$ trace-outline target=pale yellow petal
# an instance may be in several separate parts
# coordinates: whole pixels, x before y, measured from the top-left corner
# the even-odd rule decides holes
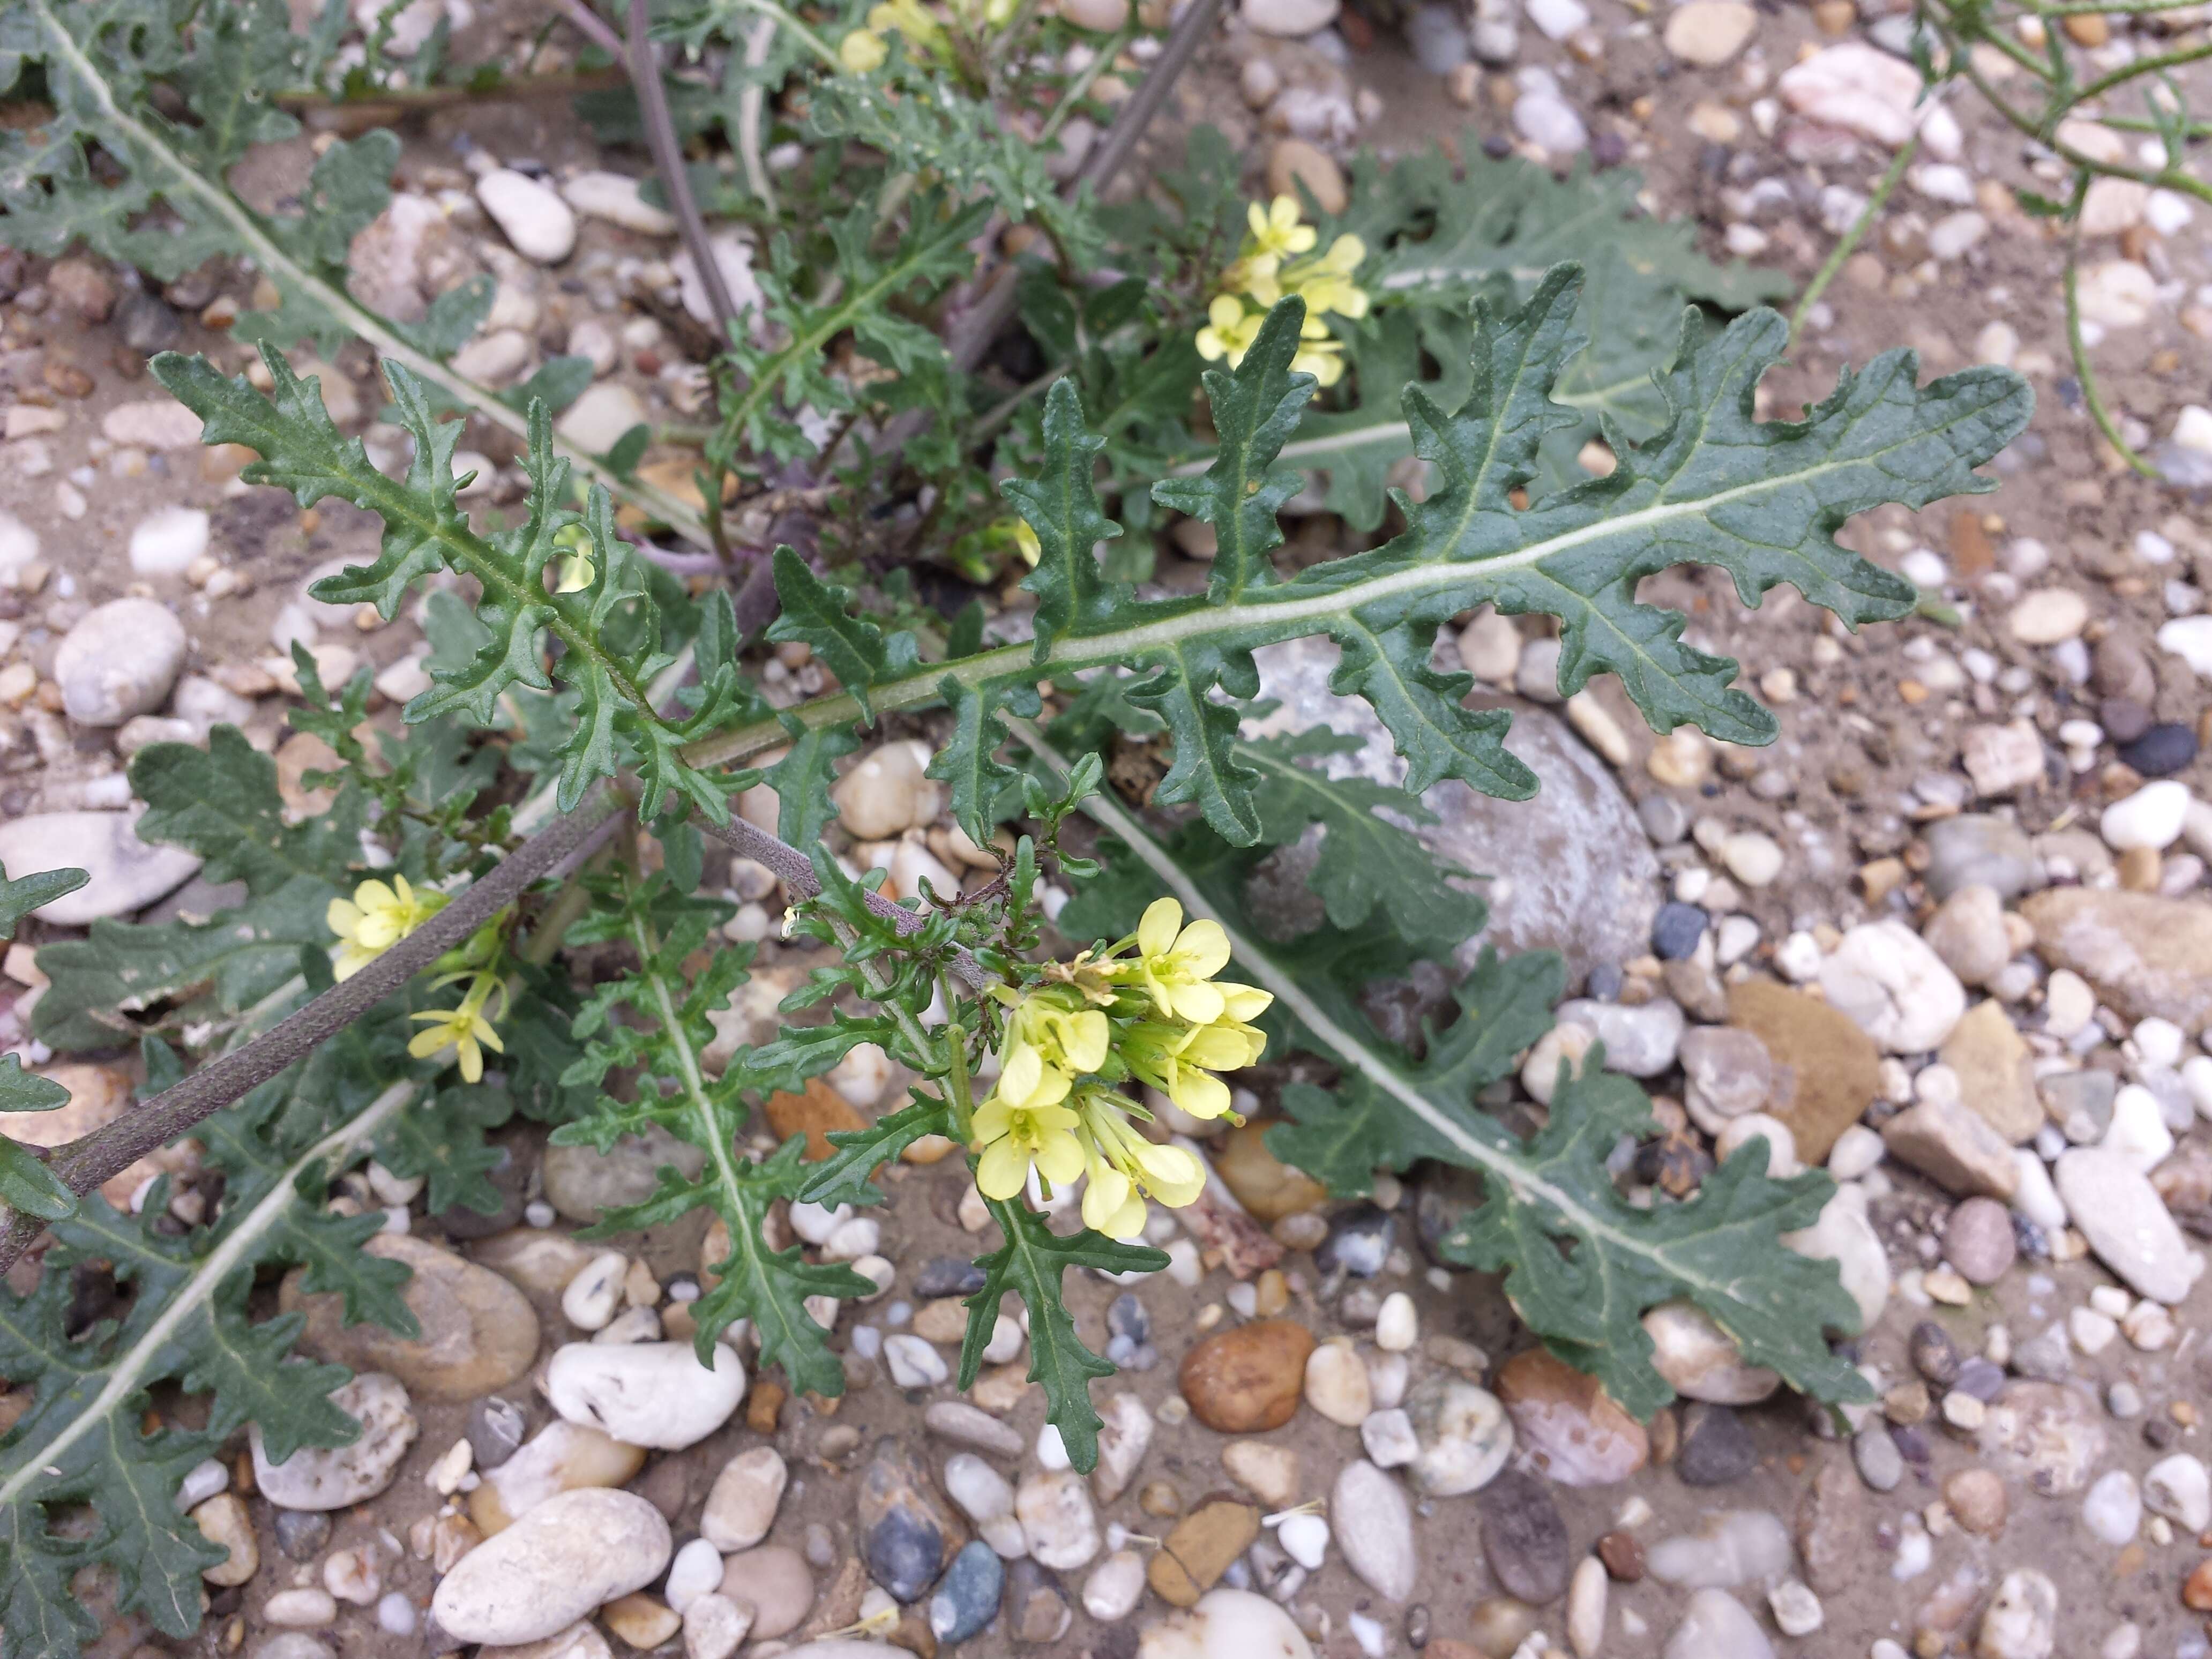
[[[1085,1161],[1082,1146],[1073,1134],[1060,1128],[1045,1136],[1036,1154],[1035,1162],[1045,1178],[1058,1185],[1070,1182],[1084,1173]]]
[[[987,1198],[1003,1200],[1013,1198],[1022,1191],[1026,1181],[1029,1161],[1009,1138],[994,1140],[982,1153],[977,1170],[977,1185]]]
[[[1163,956],[1172,950],[1182,927],[1182,911],[1179,902],[1172,897],[1162,897],[1151,904],[1143,915],[1137,932],[1138,949],[1146,957]]]

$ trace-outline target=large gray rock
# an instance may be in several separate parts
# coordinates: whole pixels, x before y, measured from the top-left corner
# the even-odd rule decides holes
[[[1418,830],[1425,844],[1444,860],[1489,878],[1480,884],[1491,906],[1488,927],[1457,952],[1462,964],[1471,965],[1486,943],[1504,952],[1553,948],[1565,956],[1572,980],[1578,981],[1600,963],[1620,963],[1645,952],[1661,897],[1659,867],[1633,807],[1604,763],[1556,715],[1511,700],[1484,699],[1514,713],[1506,747],[1538,775],[1541,792],[1529,802],[1508,802],[1480,794],[1453,780],[1427,790],[1424,802],[1440,821]],[[1405,766],[1381,722],[1364,701],[1336,696],[1327,686],[1340,656],[1333,642],[1311,637],[1257,651],[1261,697],[1279,700],[1281,708],[1246,728],[1250,736],[1276,735],[1322,726],[1362,738],[1363,748],[1331,762],[1338,776],[1354,772],[1386,784],[1402,781]]]
[[[185,659],[188,641],[183,625],[166,607],[150,599],[126,597],[92,609],[64,638],[55,654],[54,672],[69,718],[82,725],[107,727],[159,709],[173,687]]]
[[[657,1189],[659,1168],[672,1164],[687,1179],[696,1178],[704,1166],[705,1152],[655,1124],[644,1136],[624,1136],[605,1154],[585,1146],[551,1146],[544,1153],[542,1171],[544,1195],[563,1218],[580,1223],[596,1223],[602,1211],[641,1202]]]
[[[96,920],[136,913],[174,890],[199,871],[203,860],[181,848],[143,842],[136,833],[137,812],[81,811],[36,814],[0,824],[0,865],[14,878],[73,866],[88,872],[87,884],[41,907],[36,915],[58,926],[82,926]]]

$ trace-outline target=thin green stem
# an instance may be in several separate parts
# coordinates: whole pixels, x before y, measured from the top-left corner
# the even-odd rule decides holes
[[[1809,312],[1860,244],[1898,185],[1917,151],[1920,136],[1916,131],[1899,150],[1868,202],[1805,290],[1790,318],[1790,343],[1795,344]]]
[[[2085,404],[2094,423],[2112,447],[2134,471],[2148,477],[2157,478],[2158,471],[2126,442],[2105,404],[2083,335],[2078,295],[2079,222],[2069,241],[2063,283],[2068,341]],[[2082,192],[2076,191],[2076,213]]]
[[[1051,142],[1070,115],[1073,113],[1100,75],[1126,47],[1135,32],[1133,8],[1129,18],[1066,88],[1035,142],[1040,149]]]

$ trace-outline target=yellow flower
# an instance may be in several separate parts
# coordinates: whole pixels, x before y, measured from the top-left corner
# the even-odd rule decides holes
[[[1208,361],[1225,360],[1231,368],[1238,365],[1256,338],[1265,319],[1263,313],[1248,312],[1241,299],[1231,295],[1217,295],[1208,308],[1209,325],[1198,332],[1195,343],[1201,356]]]
[[[1024,1190],[1032,1164],[1045,1181],[1066,1183],[1083,1172],[1085,1165],[1084,1148],[1073,1132],[1079,1121],[1076,1113],[1057,1103],[1016,1104],[996,1091],[974,1113],[973,1127],[981,1155],[976,1176],[978,1188],[988,1199],[1012,1200]]]
[[[1247,253],[1282,257],[1304,254],[1316,246],[1318,233],[1314,228],[1301,223],[1301,206],[1296,198],[1286,193],[1276,196],[1268,204],[1251,204],[1247,210],[1250,236],[1246,245]]]
[[[1226,933],[1217,921],[1202,918],[1184,927],[1181,905],[1172,897],[1163,897],[1146,908],[1134,939],[1138,955],[1133,960],[1115,964],[1121,975],[1138,980],[1160,1012],[1204,1025],[1219,1018],[1226,1010],[1226,994],[1209,982],[1227,963],[1231,953]]]
[[[380,879],[365,880],[356,887],[352,900],[332,899],[326,909],[325,924],[340,942],[334,961],[334,977],[343,981],[443,908],[447,901],[445,894],[429,890],[418,894],[404,876],[394,876],[390,884]]]
[[[1010,1018],[1000,1051],[1002,1091],[1012,1079],[1016,1098],[1033,1098],[1034,1089],[1026,1086],[1033,1073],[1041,1079],[1048,1072],[1072,1076],[1096,1071],[1105,1063],[1113,1031],[1104,1012],[1081,1006],[1078,994],[1065,991],[1032,991],[1022,1000]]]
[[[854,29],[844,36],[838,47],[838,58],[847,70],[857,75],[868,74],[880,67],[888,57],[888,47],[882,35],[872,29],[863,27]]]
[[[483,1010],[495,992],[500,996],[503,1012],[507,995],[504,985],[495,974],[475,975],[458,1008],[419,1012],[410,1018],[427,1025],[411,1039],[408,1053],[416,1059],[427,1059],[453,1049],[464,1079],[471,1084],[480,1081],[483,1072],[483,1048],[503,1054],[503,1044]],[[470,975],[455,974],[438,981],[439,988]]]
[[[867,27],[880,34],[895,29],[902,36],[911,52],[936,52],[944,43],[944,30],[936,18],[917,0],[887,0],[871,8],[866,17]]]
[[[1349,234],[1338,237],[1325,255],[1292,265],[1282,274],[1284,286],[1305,301],[1310,319],[1333,313],[1355,320],[1368,314],[1369,295],[1351,279],[1365,257],[1364,245],[1358,236]]]
[[[1132,1075],[1167,1094],[1176,1107],[1197,1119],[1210,1120],[1231,1115],[1232,1094],[1215,1073],[1238,1070],[1255,1062],[1265,1048],[1265,1035],[1239,1022],[1225,1019],[1208,1024],[1176,1025],[1142,1021],[1126,1030],[1119,1050]]]
[[[1145,1198],[1148,1195],[1171,1207],[1182,1207],[1195,1200],[1205,1186],[1205,1170],[1197,1159],[1180,1147],[1153,1145],[1136,1131],[1127,1115],[1139,1110],[1133,1103],[1105,1090],[1091,1090],[1080,1098],[1080,1130],[1087,1180],[1082,1210],[1085,1224],[1109,1236],[1127,1240],[1140,1235],[1146,1220]]]
[[[1321,388],[1334,386],[1343,376],[1342,343],[1333,338],[1316,340],[1303,338],[1300,349],[1293,357],[1291,366],[1292,371],[1313,375]]]

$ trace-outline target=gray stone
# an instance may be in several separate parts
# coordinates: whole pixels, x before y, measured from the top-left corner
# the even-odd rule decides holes
[[[2191,1250],[2149,1180],[2121,1155],[2098,1148],[2081,1147],[2064,1153],[2055,1166],[2056,1186],[2070,1217],[2104,1263],[2140,1295],[2172,1306],[2184,1299],[2197,1276]]]
[[[100,919],[129,915],[149,906],[185,883],[200,869],[202,860],[180,848],[148,843],[137,836],[137,812],[87,811],[37,814],[0,823],[0,864],[14,877],[73,867],[88,872],[88,884],[42,906],[35,914],[57,926],[79,927]]]
[[[1902,1455],[1885,1425],[1876,1422],[1860,1431],[1852,1439],[1853,1459],[1861,1479],[1868,1488],[1882,1493],[1894,1490],[1903,1479],[1904,1466]]]
[[[1006,1580],[1006,1571],[999,1555],[986,1544],[976,1540],[963,1547],[929,1604],[930,1630],[939,1644],[959,1643],[980,1632],[997,1613]]]
[[[392,1483],[403,1458],[420,1432],[404,1389],[391,1376],[370,1372],[353,1378],[330,1395],[331,1403],[361,1425],[360,1437],[349,1445],[332,1448],[301,1447],[281,1464],[269,1460],[259,1425],[250,1425],[249,1439],[258,1490],[279,1509],[327,1511],[347,1508],[379,1495]]]
[[[1674,1065],[1683,1037],[1685,1021],[1680,1006],[1668,998],[1657,998],[1635,1006],[1584,999],[1571,1000],[1559,1007],[1558,1018],[1593,1030],[1606,1046],[1605,1069],[1639,1078],[1655,1077]]]
[[[438,1585],[430,1607],[439,1627],[457,1642],[507,1645],[538,1641],[562,1630],[604,1603],[641,1589],[660,1575],[673,1551],[668,1523],[649,1501],[635,1494],[603,1487],[562,1492],[538,1504],[465,1554]]]
[[[1671,1635],[1663,1651],[1663,1659],[1773,1659],[1773,1648],[1753,1614],[1733,1597],[1718,1589],[1703,1589],[1690,1599],[1684,1618]]]
[[[857,1495],[857,1516],[863,1555],[871,1577],[896,1600],[907,1604],[920,1599],[935,1583],[949,1556],[963,1543],[953,1521],[937,1501],[926,1470],[912,1452],[891,1437],[878,1440]]]
[[[1418,1572],[1411,1505],[1401,1486],[1388,1474],[1362,1458],[1346,1465],[1334,1485],[1329,1504],[1329,1522],[1347,1564],[1364,1583],[1389,1601],[1403,1603],[1412,1596]]]
[[[95,607],[70,629],[56,652],[52,666],[68,717],[82,725],[118,726],[133,717],[157,711],[167,699],[184,665],[187,647],[185,629],[167,608],[150,599],[127,597]]]
[[[1978,884],[1993,889],[2002,898],[2011,899],[2040,884],[2039,865],[2027,836],[2012,821],[1990,814],[1962,814],[1927,824],[1921,833],[1930,854],[1930,864],[1922,878],[1930,895],[1942,902],[1966,885]]]
[[[1480,1492],[1479,1535],[1492,1576],[1508,1594],[1532,1606],[1544,1606],[1565,1592],[1570,1571],[1569,1534],[1546,1483],[1521,1470],[1508,1468]]]
[[[1423,69],[1431,74],[1443,76],[1469,60],[1470,46],[1467,19],[1459,7],[1437,3],[1427,3],[1416,7],[1407,18],[1404,26],[1407,43]]]
[[[1506,747],[1537,773],[1541,792],[1536,803],[1501,802],[1450,780],[1431,788],[1423,799],[1440,821],[1418,832],[1435,854],[1489,878],[1480,884],[1490,904],[1489,926],[1456,953],[1462,966],[1470,966],[1486,943],[1505,953],[1549,947],[1566,956],[1571,979],[1579,981],[1598,965],[1626,962],[1645,952],[1661,896],[1659,868],[1634,809],[1604,763],[1558,717],[1530,705],[1484,698],[1515,714]],[[1331,769],[1396,784],[1405,774],[1387,733],[1366,702],[1329,693],[1326,684],[1339,659],[1335,646],[1317,637],[1267,647],[1258,653],[1261,696],[1281,700],[1282,708],[1247,730],[1255,736],[1323,726],[1361,738],[1361,750],[1331,760]],[[1284,884],[1261,898],[1263,909],[1284,910],[1293,899],[1310,896]]]
[[[1694,1401],[1683,1413],[1676,1470],[1683,1483],[1694,1486],[1714,1486],[1731,1484],[1746,1477],[1757,1464],[1757,1450],[1749,1431],[1739,1414],[1729,1407]]]
[[[641,1202],[658,1188],[657,1170],[663,1164],[672,1165],[689,1180],[696,1177],[704,1166],[706,1152],[655,1125],[643,1136],[624,1136],[605,1154],[585,1146],[548,1146],[543,1157],[542,1173],[545,1197],[565,1219],[587,1224],[596,1222],[603,1209]]]

